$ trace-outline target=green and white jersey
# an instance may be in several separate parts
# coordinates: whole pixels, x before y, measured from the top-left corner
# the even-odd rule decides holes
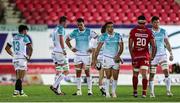
[[[18,34],[14,36],[13,35],[13,39],[12,37],[8,43],[8,44],[12,46],[13,53],[14,59],[25,58],[27,56],[26,49],[26,45],[30,43],[31,43],[28,37],[24,34]]]
[[[156,55],[165,55],[166,53],[166,49],[164,39],[167,38],[168,40],[168,37],[167,33],[165,29],[160,28],[158,31],[156,31],[152,30],[156,43],[157,49]]]
[[[65,30],[63,26],[59,25],[60,26],[57,26],[54,30],[51,35],[52,35],[52,39],[53,43],[54,46],[53,51],[58,52],[62,52],[63,51],[61,45],[60,44],[60,40],[59,36],[62,35],[64,38],[65,36]],[[64,39],[65,41],[65,38]]]
[[[113,57],[117,55],[119,48],[119,42],[124,42],[122,40],[122,36],[118,33],[114,32],[113,35],[110,35],[107,33],[102,34],[99,38],[99,42],[103,42],[104,43],[103,46],[103,55],[106,56]]]
[[[92,38],[96,38],[97,36],[97,34],[93,31],[91,31],[91,30],[87,28],[83,31],[78,30],[80,29],[75,29],[69,36],[70,39],[75,39],[76,45],[75,43],[75,47],[78,51],[77,50],[76,54],[82,55],[86,55],[89,53],[87,52],[90,47],[90,41]]]

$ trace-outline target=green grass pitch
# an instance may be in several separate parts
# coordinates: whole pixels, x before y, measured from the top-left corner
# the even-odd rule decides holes
[[[117,98],[106,98],[102,96],[99,90],[98,86],[93,86],[93,96],[88,96],[87,93],[87,86],[82,86],[83,95],[81,96],[72,96],[72,95],[76,90],[76,86],[67,86],[63,85],[62,87],[63,91],[67,94],[64,96],[59,96],[54,94],[49,88],[49,86],[39,85],[27,85],[29,86],[24,86],[24,90],[28,97],[12,97],[14,86],[0,86],[0,102],[180,102],[180,86],[172,86],[172,93],[175,95],[172,97],[167,97],[166,95],[165,86],[156,86],[155,89],[156,94],[156,98],[150,98],[148,93],[147,98],[142,98],[141,95],[141,86],[139,86],[138,91],[139,91],[138,94],[139,94],[137,98],[134,98],[132,95],[132,86],[118,86],[117,91]]]

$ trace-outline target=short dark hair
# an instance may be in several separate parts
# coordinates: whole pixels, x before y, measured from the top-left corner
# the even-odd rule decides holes
[[[138,17],[138,20],[146,20],[145,16],[143,15],[142,15]]]
[[[83,22],[84,24],[84,19],[83,18],[79,18],[78,17],[77,22]]]
[[[106,26],[109,24],[113,24],[113,22],[109,21],[110,22],[106,22],[105,25]]]
[[[18,30],[20,32],[22,32],[24,30],[29,30],[29,28],[25,25],[19,25]]]
[[[106,25],[103,25],[101,28],[101,33],[105,33],[106,31]]]
[[[67,19],[67,17],[65,16],[61,16],[59,19],[59,23],[65,22]]]
[[[155,16],[154,15],[151,19],[151,22],[154,22],[155,20],[159,20],[159,17]]]

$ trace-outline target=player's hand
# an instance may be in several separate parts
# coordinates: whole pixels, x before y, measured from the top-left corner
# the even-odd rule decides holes
[[[88,53],[92,53],[93,50],[92,49],[88,49],[87,51]]]
[[[115,56],[114,59],[115,63],[120,63],[120,59],[121,60],[119,56]]]
[[[25,57],[28,62],[30,61],[30,57],[29,56],[25,56]]]
[[[79,51],[75,48],[70,49],[74,52],[75,52]]]
[[[66,51],[64,50],[63,49],[63,54],[66,55],[67,55]]]
[[[173,61],[174,58],[173,55],[170,55],[169,58],[170,61]]]

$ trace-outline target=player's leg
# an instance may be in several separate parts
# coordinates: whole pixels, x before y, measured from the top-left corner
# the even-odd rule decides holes
[[[93,94],[92,91],[92,79],[90,73],[90,56],[86,56],[82,57],[83,62],[85,66],[85,72],[87,80],[88,91],[88,95],[91,96]]]
[[[105,93],[105,83],[103,82],[104,78],[104,73],[105,73],[104,69],[100,69],[102,70],[99,70],[99,88],[103,96],[107,95]]]
[[[112,72],[110,68],[103,68],[105,69],[106,79],[106,89],[105,87],[106,93],[106,97],[109,98],[110,96],[109,89],[110,83],[110,79],[112,75],[112,73],[110,72]]]
[[[15,97],[19,95],[20,95],[21,87],[20,83],[21,84],[20,74],[20,70],[16,70],[16,76],[15,89],[13,95]]]
[[[79,64],[77,64],[75,65],[76,73],[76,77],[77,89],[76,93],[72,94],[73,95],[82,95],[81,84],[81,76],[83,65],[83,63]]]
[[[133,96],[136,97],[138,96],[137,90],[138,82],[139,68],[135,67],[133,70],[132,85],[133,83]]]
[[[16,81],[15,88],[13,96],[15,97],[19,95],[22,96],[28,96],[23,92],[22,87],[22,81],[25,75],[27,68],[27,60],[23,59],[16,59],[18,60],[13,60],[13,64],[15,68],[16,72]]]
[[[134,60],[132,61],[133,71],[132,83],[133,85],[133,96],[136,97],[138,96],[137,88],[138,84],[138,80],[139,70],[139,60],[135,59],[137,60]]]
[[[57,91],[59,95],[66,95],[64,94],[66,93],[62,92],[61,87],[61,81],[65,78],[66,78],[69,73],[69,66],[66,62],[66,64],[61,67],[63,67],[63,71],[61,77],[60,81],[61,80],[60,82],[59,80],[59,84],[57,90]]]
[[[53,85],[49,87],[51,88],[50,89],[56,94],[58,95],[62,95],[65,93],[62,93],[60,87],[61,89],[60,85],[61,86],[60,84],[62,80],[63,80],[65,75],[64,76],[64,72],[63,74],[64,70],[68,70],[69,67],[66,60],[65,56],[61,53],[52,53],[52,57],[55,64],[55,68],[57,72],[55,77],[55,81]]]
[[[90,71],[88,67],[86,66],[87,69],[85,69],[86,78],[87,78],[88,91],[88,95],[91,96],[92,94],[92,79],[90,75]]]
[[[116,98],[117,97],[116,94],[117,83],[119,72],[119,68],[117,69],[113,69],[112,72],[113,76],[112,89],[112,97]]]
[[[150,96],[151,97],[155,97],[154,88],[154,77],[156,73],[157,65],[151,64],[150,69],[149,82]]]
[[[171,92],[171,78],[169,76],[169,67],[167,61],[164,61],[160,63],[161,66],[164,74],[165,76],[165,80],[166,88],[167,96],[173,96],[173,94]]]
[[[148,80],[147,77],[148,69],[149,67],[145,65],[141,66],[140,67],[142,75],[142,86],[143,90],[142,93],[142,97],[146,97],[147,91]]]
[[[106,86],[105,84],[106,97],[109,98],[110,97],[109,88],[110,84],[110,80],[112,76],[112,70],[111,72],[112,63],[115,61],[113,59],[105,56],[103,58],[103,69],[105,70],[106,78]]]

